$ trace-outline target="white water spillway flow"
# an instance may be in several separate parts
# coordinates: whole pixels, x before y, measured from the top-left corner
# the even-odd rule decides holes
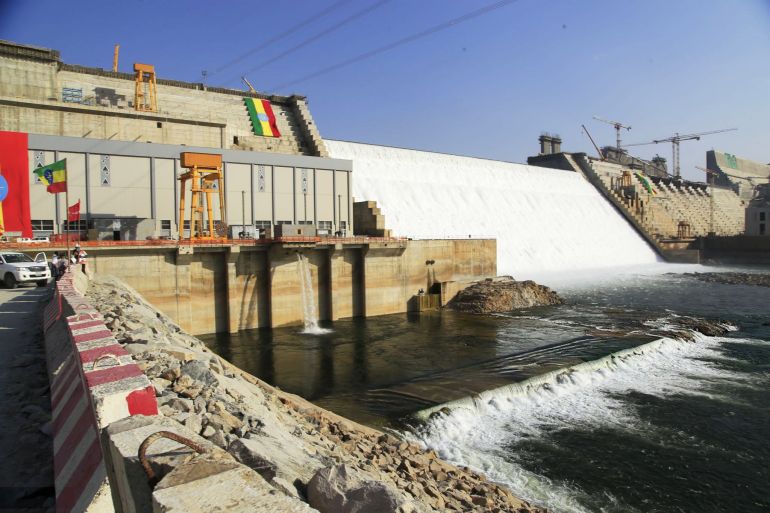
[[[654,263],[658,260],[656,253],[602,195],[578,173],[505,162],[348,142],[326,140],[331,157],[353,160],[353,195],[356,201],[375,200],[385,217],[386,227],[392,229],[395,235],[416,238],[492,238],[497,239],[498,273],[523,278],[544,274]]]
[[[310,266],[307,258],[300,253],[297,253],[298,265],[298,274],[300,285],[301,297],[303,308],[304,333],[311,334],[321,334],[328,333],[332,330],[325,329],[318,326],[318,316]]]

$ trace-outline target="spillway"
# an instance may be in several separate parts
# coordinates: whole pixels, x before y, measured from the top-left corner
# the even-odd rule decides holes
[[[385,216],[386,226],[393,229],[395,235],[416,238],[472,238],[487,237],[497,239],[498,273],[524,278],[535,275],[654,263],[658,260],[656,253],[600,193],[578,173],[499,161],[326,139],[331,157],[353,160],[353,195],[356,201],[375,200]]]

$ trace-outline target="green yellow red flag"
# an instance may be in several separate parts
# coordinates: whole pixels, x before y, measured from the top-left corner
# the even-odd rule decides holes
[[[281,136],[277,126],[276,119],[272,109],[270,101],[262,99],[248,97],[244,99],[252,124],[254,134],[267,137],[279,137]]]
[[[61,160],[43,167],[37,168],[34,172],[47,187],[47,191],[53,194],[67,191],[67,180],[66,159]]]

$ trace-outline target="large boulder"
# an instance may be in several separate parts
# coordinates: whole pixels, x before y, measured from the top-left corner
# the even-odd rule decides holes
[[[334,466],[322,468],[316,473],[307,485],[307,495],[309,504],[322,513],[397,513],[404,500],[397,491],[377,479],[372,475],[349,465],[341,464]]]
[[[524,281],[517,281],[509,276],[476,282],[459,292],[448,304],[448,308],[459,311],[481,314],[508,312],[518,309],[531,307],[562,304],[563,300],[558,294],[547,287],[530,280]]]

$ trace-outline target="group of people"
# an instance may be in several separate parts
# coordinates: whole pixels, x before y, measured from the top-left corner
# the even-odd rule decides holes
[[[68,262],[65,253],[54,252],[53,256],[50,262],[51,273],[53,278],[57,281],[66,272],[70,264],[74,265],[81,264],[83,272],[86,272],[85,268],[87,255],[86,251],[81,249],[77,244],[71,254],[69,262]]]

